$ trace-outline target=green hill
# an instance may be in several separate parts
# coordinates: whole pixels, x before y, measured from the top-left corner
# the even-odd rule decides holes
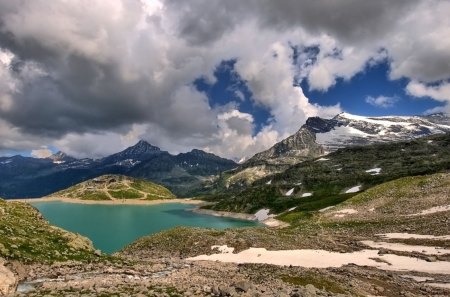
[[[118,175],[104,175],[99,177],[80,183],[65,190],[57,192],[49,196],[50,197],[68,198],[86,200],[104,200],[127,199],[154,200],[159,199],[171,199],[176,198],[172,192],[166,188],[160,185],[144,180]]]

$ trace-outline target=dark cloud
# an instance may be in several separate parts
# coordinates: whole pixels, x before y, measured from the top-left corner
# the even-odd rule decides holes
[[[337,78],[348,79],[366,67],[367,61],[380,53],[380,48],[385,48],[383,57],[390,60],[392,79],[403,77],[428,82],[450,78],[450,51],[445,41],[448,34],[448,2],[435,0],[383,0],[371,1],[349,0],[246,0],[194,0],[190,1],[172,0],[163,1],[159,10],[157,0],[98,0],[58,1],[36,0],[0,0],[0,60],[6,55],[5,62],[0,61],[0,135],[4,148],[38,148],[53,141],[70,150],[87,152],[82,143],[89,143],[103,135],[104,151],[121,143],[120,138],[130,132],[132,140],[143,135],[176,150],[188,149],[197,144],[230,156],[239,154],[239,148],[247,154],[270,145],[278,138],[296,130],[306,116],[322,113],[322,107],[312,106],[298,88],[291,87],[294,76],[308,79],[311,86],[325,90],[334,84]],[[206,97],[191,87],[192,81],[203,75],[213,80],[214,69],[222,60],[236,59],[236,70],[254,96],[253,101],[270,111],[273,120],[256,139],[252,137],[252,122],[238,117],[230,118],[225,125],[218,119],[225,109],[219,106],[210,107]],[[299,65],[300,70],[293,71],[291,42],[302,48],[316,47],[318,53],[312,62]],[[237,134],[248,147],[232,145]]]

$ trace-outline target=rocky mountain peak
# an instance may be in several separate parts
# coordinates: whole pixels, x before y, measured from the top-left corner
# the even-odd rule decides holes
[[[309,158],[318,157],[324,153],[323,148],[315,142],[315,134],[304,124],[296,133],[277,143],[269,149],[255,155],[243,164],[253,164],[261,162],[266,162],[278,164],[294,164]]]
[[[58,151],[58,152],[50,156],[48,159],[50,159],[56,164],[69,163],[77,160],[76,158],[72,157],[61,151]]]

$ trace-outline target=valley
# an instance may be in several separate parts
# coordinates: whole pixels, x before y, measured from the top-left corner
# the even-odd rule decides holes
[[[450,194],[450,134],[427,135],[408,140],[377,141],[373,143],[346,145],[329,153],[315,140],[318,134],[311,132],[288,138],[268,151],[259,154],[230,171],[225,171],[203,183],[196,200],[179,199],[171,190],[155,183],[122,175],[100,175],[43,198],[26,200],[45,212],[46,203],[74,202],[81,207],[85,203],[95,206],[134,207],[142,211],[146,204],[169,202],[159,207],[171,207],[171,202],[199,203],[193,211],[219,220],[227,216],[263,222],[267,226],[244,224],[237,228],[207,228],[186,222],[176,223],[176,217],[165,219],[174,223],[146,237],[146,230],[107,254],[95,248],[90,239],[49,225],[39,212],[22,201],[2,201],[0,205],[0,228],[2,232],[0,274],[5,280],[0,286],[0,290],[19,296],[63,295],[106,296],[400,296],[446,296],[450,280]],[[255,178],[226,187],[224,182],[235,174],[259,167],[271,169]],[[89,212],[81,209],[80,215],[74,210],[66,214],[59,211],[61,218],[80,217]],[[115,238],[114,232],[126,234],[131,226],[121,229],[117,227],[108,237]],[[100,224],[86,219],[88,231]],[[113,219],[124,215],[108,211],[106,215]],[[88,216],[102,218],[100,209]],[[173,209],[168,211],[179,217]],[[191,222],[196,214],[192,213]]]

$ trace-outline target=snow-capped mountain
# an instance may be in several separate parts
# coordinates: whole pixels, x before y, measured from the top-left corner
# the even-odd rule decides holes
[[[326,152],[330,152],[340,148],[355,145],[365,145],[373,143],[382,142],[400,141],[430,135],[450,132],[450,117],[443,114],[438,114],[427,116],[397,116],[367,117],[354,115],[347,113],[342,113],[331,119],[324,119],[317,117],[309,118],[304,126],[316,134],[316,143],[323,146]]]
[[[309,159],[313,159],[341,148],[358,145],[367,145],[382,142],[390,142],[406,140],[434,134],[450,133],[450,117],[443,114],[436,114],[428,116],[399,116],[367,117],[354,115],[347,113],[341,113],[330,119],[315,117],[308,118],[306,122],[296,133],[277,143],[267,150],[256,154],[239,165],[236,169],[229,172],[216,184],[223,184],[227,188],[245,187],[255,181],[268,175],[284,171],[290,166]]]

